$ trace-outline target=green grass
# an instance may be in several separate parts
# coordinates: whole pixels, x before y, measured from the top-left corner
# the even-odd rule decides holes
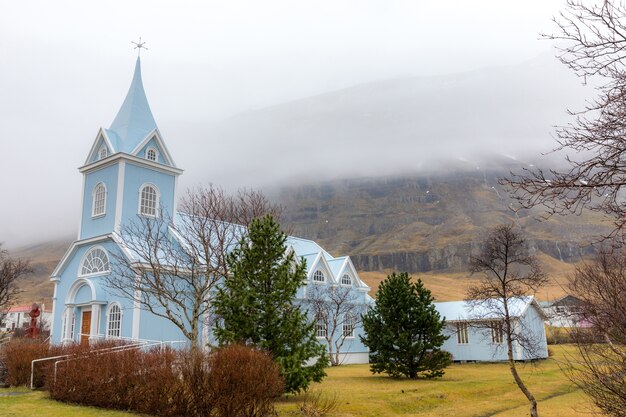
[[[327,369],[328,376],[322,383],[313,385],[311,392],[321,392],[324,397],[336,398],[337,408],[332,415],[337,417],[376,416],[384,417],[393,416],[483,416],[512,417],[528,415],[527,401],[514,383],[506,364],[455,364],[447,368],[444,378],[433,380],[420,380],[394,379],[384,376],[370,374],[368,365],[350,365]],[[520,374],[539,401],[539,414],[543,417],[588,417],[592,408],[587,398],[569,382],[560,370],[559,364],[566,353],[575,353],[571,346],[553,346],[553,358],[534,364],[520,364]],[[48,399],[45,392],[22,389],[0,389],[0,413],[3,417],[34,416],[42,417],[75,416],[122,417],[136,414],[63,404]],[[290,396],[276,403],[281,417],[298,416],[297,408],[303,397]],[[7,396],[3,394],[16,391],[26,393],[22,395]]]

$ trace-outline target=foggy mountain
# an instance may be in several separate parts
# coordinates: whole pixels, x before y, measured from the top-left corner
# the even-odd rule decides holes
[[[307,181],[333,178],[388,175],[409,172],[425,172],[461,161],[471,161],[470,165],[482,164],[503,156],[521,160],[536,160],[542,152],[550,151],[556,145],[551,136],[554,125],[561,125],[570,121],[566,108],[582,110],[585,94],[592,94],[591,87],[584,88],[579,80],[552,56],[546,54],[520,65],[490,68],[464,73],[433,77],[410,77],[374,82],[253,111],[249,111],[210,126],[205,139],[196,144],[208,159],[196,158],[185,161],[186,182],[209,181],[227,185],[251,185],[255,186],[297,181]]]

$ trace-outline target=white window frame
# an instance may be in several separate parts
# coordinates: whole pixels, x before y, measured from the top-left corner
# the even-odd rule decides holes
[[[105,334],[107,339],[117,339],[121,337],[122,323],[123,315],[121,307],[118,302],[111,302],[107,308],[106,315],[106,329]],[[113,308],[117,308],[118,312],[118,317],[116,321],[111,322],[111,316]],[[111,324],[117,322],[117,329],[111,329]],[[116,330],[118,334],[112,334],[111,330]]]
[[[352,280],[351,276],[347,273],[344,273],[341,278],[341,285],[344,286],[352,286]],[[343,279],[347,277],[347,281]],[[345,282],[346,281],[348,282]]]
[[[327,324],[323,317],[316,317],[316,337],[319,339],[324,339],[327,337],[328,333]]]
[[[355,337],[356,318],[353,314],[347,313],[342,324],[342,336],[347,339],[351,339]]]
[[[94,187],[92,191],[92,217],[101,217],[106,215],[107,192],[107,188],[105,182],[98,182]],[[97,192],[99,187],[103,187],[103,192],[102,211],[97,213],[96,214]]]
[[[160,200],[160,192],[159,188],[155,185],[151,183],[145,183],[139,188],[138,203],[138,214],[142,216],[149,217],[157,217],[159,208]],[[154,214],[144,213],[143,210],[143,206],[142,195],[145,188],[150,187],[155,191],[155,199]]]
[[[326,282],[326,278],[324,273],[322,270],[318,269],[314,272],[312,279],[313,282],[318,283],[322,283]],[[317,279],[321,276],[322,279]]]
[[[98,245],[93,247],[88,250],[82,258],[79,267],[78,276],[82,277],[100,275],[106,274],[110,273],[111,264],[110,263],[110,258],[107,251],[103,247]],[[106,268],[95,272],[83,273],[83,270],[89,256],[97,250],[102,251],[105,256],[106,262],[105,261]]]
[[[457,336],[457,344],[469,344],[468,322],[457,322],[456,324]]]
[[[98,160],[100,160],[104,159],[109,156],[108,149],[104,144],[99,148],[98,153]]]
[[[503,331],[503,325],[502,321],[492,321],[490,326],[491,332],[491,338],[492,344],[502,344],[504,340]]]
[[[155,162],[158,162],[159,157],[159,153],[156,147],[150,146],[145,151],[144,155],[145,159]],[[152,151],[153,151],[155,156],[155,159],[150,159],[149,156],[149,152]]]

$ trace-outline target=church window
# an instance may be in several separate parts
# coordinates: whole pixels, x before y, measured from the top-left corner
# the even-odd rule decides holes
[[[109,261],[108,257],[106,253],[103,249],[99,248],[94,248],[87,253],[83,260],[81,270],[81,275],[86,275],[107,272],[109,272]]]
[[[344,274],[341,279],[341,284],[344,285],[352,285],[352,281],[350,276],[348,274]]]
[[[98,183],[94,189],[92,194],[93,198],[92,209],[92,217],[100,216],[105,214],[106,198],[106,186],[102,183]]]
[[[319,270],[316,270],[313,276],[313,281],[318,282],[325,282],[325,277],[323,272]]]
[[[99,150],[98,157],[98,159],[102,160],[108,156],[108,150],[106,146],[102,146]]]
[[[140,191],[140,201],[139,214],[152,217],[156,217],[157,213],[158,193],[156,187],[151,185],[144,185]]]
[[[119,338],[121,334],[121,309],[117,303],[113,303],[109,308],[107,316],[107,338]]]
[[[322,316],[318,316],[317,318],[316,316],[316,337],[319,338],[326,338],[327,336],[327,325],[323,317]]]
[[[158,155],[156,149],[152,147],[151,147],[146,150],[146,155],[145,153],[146,159],[153,161],[157,161]]]
[[[348,313],[345,317],[342,327],[343,333],[342,331],[344,339],[345,338],[352,338],[354,337],[354,333],[356,322],[354,315]]]

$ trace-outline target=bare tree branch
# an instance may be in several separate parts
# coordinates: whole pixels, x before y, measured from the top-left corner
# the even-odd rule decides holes
[[[470,258],[470,268],[472,273],[481,273],[483,277],[482,281],[468,289],[466,300],[473,314],[473,326],[493,331],[495,318],[501,324],[505,337],[509,368],[516,383],[529,401],[531,416],[537,417],[537,401],[518,374],[513,353],[514,344],[520,345],[527,355],[532,355],[540,349],[540,342],[530,329],[511,312],[515,302],[534,292],[547,282],[547,278],[540,268],[536,258],[531,254],[523,236],[513,225],[500,225],[491,230],[483,239],[479,254]]]
[[[210,323],[212,319],[212,299],[219,281],[229,276],[227,255],[237,244],[242,235],[246,232],[245,226],[255,217],[267,213],[280,213],[279,207],[270,203],[261,193],[253,191],[241,191],[235,196],[228,195],[219,187],[211,185],[206,187],[189,190],[179,204],[181,212],[173,216],[160,209],[158,217],[139,216],[133,221],[125,225],[120,232],[125,251],[114,256],[118,261],[114,271],[107,277],[107,285],[122,297],[139,302],[142,308],[173,323],[193,345],[197,345],[201,325]]]

